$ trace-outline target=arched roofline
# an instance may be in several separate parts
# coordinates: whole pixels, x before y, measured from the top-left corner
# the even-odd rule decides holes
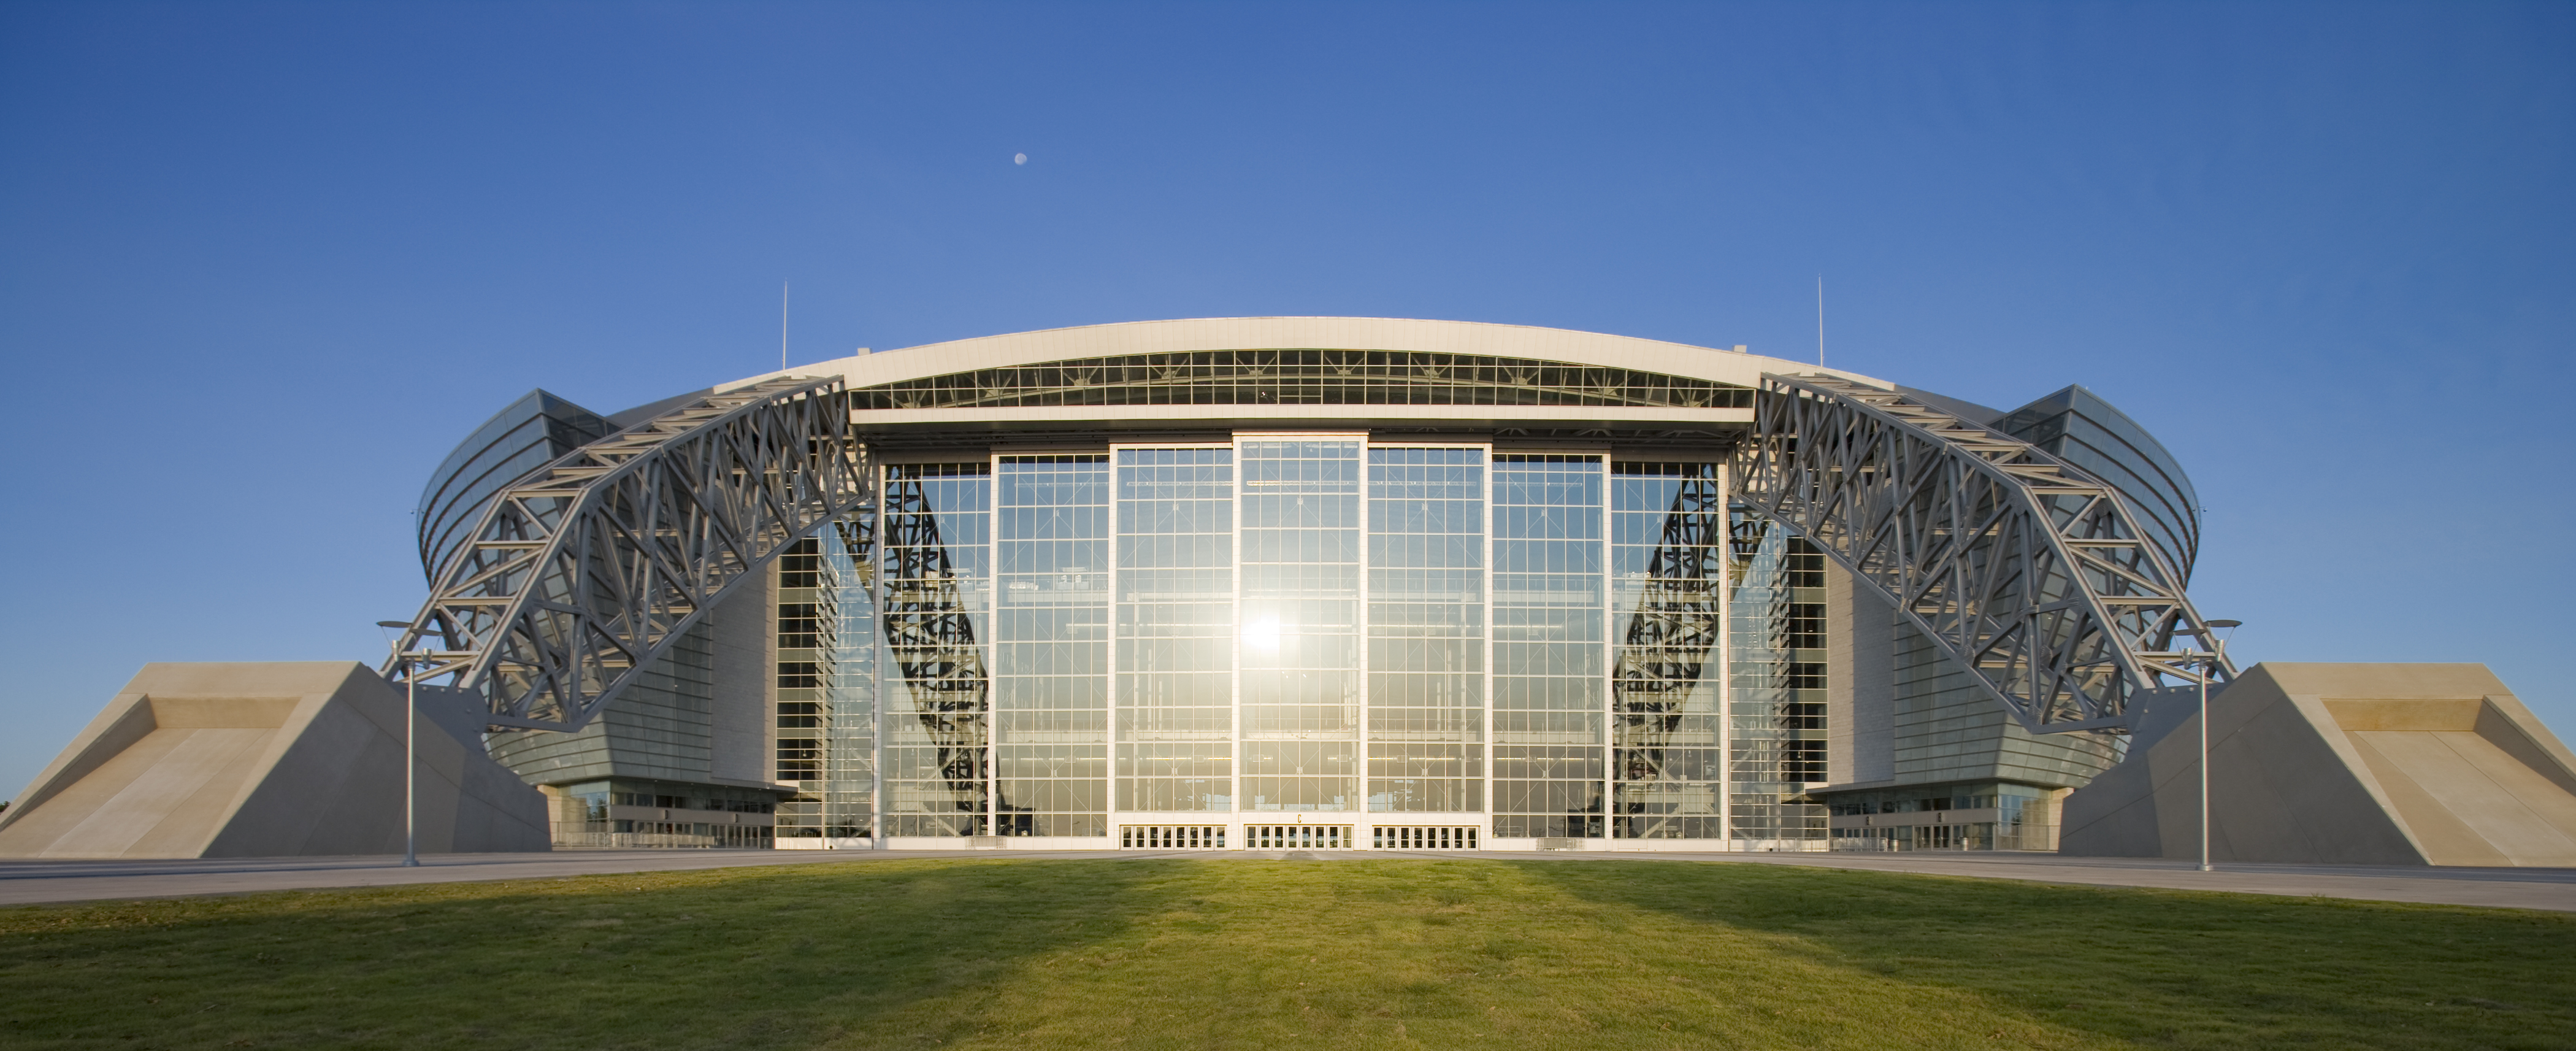
[[[1340,317],[1244,317],[1135,321],[1011,333],[949,341],[816,362],[720,384],[718,390],[731,390],[783,376],[839,376],[853,389],[982,369],[1121,355],[1225,350],[1288,349],[1378,350],[1489,355],[1638,370],[1754,388],[1764,373],[1824,373],[1877,387],[1893,388],[1890,382],[1843,369],[1822,369],[1811,363],[1651,339],[1537,326],[1446,320]]]

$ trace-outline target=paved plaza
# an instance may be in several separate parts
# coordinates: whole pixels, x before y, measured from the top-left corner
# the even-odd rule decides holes
[[[785,865],[843,864],[933,858],[1114,860],[1144,858],[1358,863],[1395,858],[1462,858],[1579,864],[1730,863],[1788,865],[2099,886],[2171,888],[2289,896],[2576,911],[2576,869],[2227,865],[2203,874],[2190,862],[2005,853],[1756,853],[1289,851],[742,851],[672,850],[428,856],[414,869],[386,857],[99,861],[0,861],[0,906],[458,882],[561,878],[608,874]]]

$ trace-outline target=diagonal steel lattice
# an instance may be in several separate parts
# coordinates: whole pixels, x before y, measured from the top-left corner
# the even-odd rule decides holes
[[[445,680],[483,696],[491,726],[566,731],[585,725],[734,586],[823,524],[865,503],[871,493],[862,447],[851,439],[849,405],[841,380],[788,377],[706,397],[571,452],[512,483],[488,503],[469,538],[436,574],[432,592],[383,670],[394,682]]]
[[[910,696],[913,715],[932,747],[931,764],[945,797],[923,804],[931,819],[946,826],[933,834],[978,835],[990,832],[984,823],[991,723],[991,677],[929,493],[920,478],[906,476],[885,482],[885,508],[880,519],[885,560],[880,611],[886,645]]]
[[[2203,652],[2175,650],[2176,641],[2211,638],[2180,583],[2114,489],[2056,456],[1897,394],[1833,377],[1765,375],[1756,402],[1754,434],[1739,457],[1740,497],[1760,514],[1800,535],[1875,588],[2034,733],[2126,728],[2131,700],[2149,690],[2197,682]],[[2230,680],[2235,671],[2220,661],[2212,681]]]
[[[1692,696],[1711,691],[1703,678],[1723,642],[1722,594],[1728,526],[1725,491],[1716,477],[1686,479],[1677,488],[1664,518],[1659,540],[1634,591],[1633,604],[1613,668],[1613,824],[1621,838],[1662,838],[1684,835],[1674,828],[1682,814],[1665,812],[1652,800],[1678,782],[1709,782],[1708,770],[1692,762],[1698,753],[1714,751],[1716,712],[1692,712]],[[1702,816],[1715,819],[1714,808]]]

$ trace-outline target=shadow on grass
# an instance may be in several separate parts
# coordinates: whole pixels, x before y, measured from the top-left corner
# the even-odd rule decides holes
[[[2035,1022],[2151,1046],[2322,1046],[2549,1049],[2576,1047],[2576,917],[2553,913],[2173,891],[2082,887],[1787,866],[1665,862],[1519,862],[1524,873],[1584,900],[1778,936],[1822,963],[1913,985],[1959,990]]]
[[[877,862],[258,896],[0,911],[0,1044],[12,1047],[398,1047],[767,1048],[850,1042],[926,1045],[946,1038],[941,1019],[905,1009],[1002,980],[1031,955],[1064,952],[1115,934],[1160,908],[1172,866],[1154,861]],[[906,1014],[918,1034],[871,1030]]]

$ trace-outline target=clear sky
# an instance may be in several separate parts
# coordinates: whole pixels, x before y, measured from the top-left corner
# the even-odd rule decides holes
[[[0,4],[0,347],[9,389],[0,534],[13,564],[0,634],[0,793],[15,793],[144,661],[377,659],[377,619],[409,617],[424,594],[408,518],[425,475],[476,423],[537,385],[604,412],[777,366],[780,282],[792,282],[791,361],[1028,329],[1167,317],[1303,314],[1441,318],[1557,326],[1804,357],[1815,351],[1815,279],[1827,281],[1831,364],[2003,407],[2081,381],[2151,428],[2188,466],[2209,512],[2196,598],[2208,616],[2242,618],[2242,660],[2487,661],[2564,736],[2576,735],[2564,595],[2576,590],[2569,395],[2576,326],[2576,4],[1247,4]]]

